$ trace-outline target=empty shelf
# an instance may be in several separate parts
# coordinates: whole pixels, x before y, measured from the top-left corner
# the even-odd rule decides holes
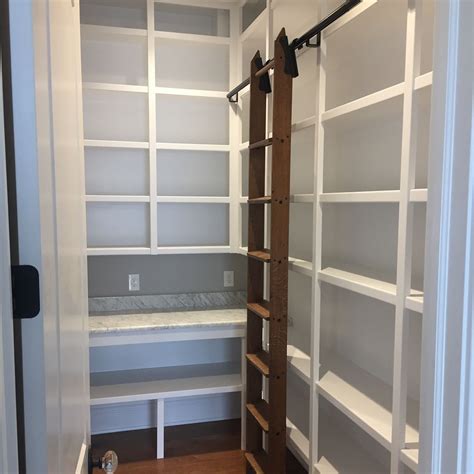
[[[258,316],[259,316],[263,319],[264,319],[268,320],[270,317],[270,313],[268,307],[268,302],[262,302],[260,303],[248,303],[247,305],[247,309]]]
[[[370,451],[360,444],[357,441],[344,426],[340,426],[332,417],[325,413],[320,413],[320,422],[318,430],[319,436],[318,450],[320,457],[318,462],[314,467],[314,472],[321,474],[370,474],[388,472],[390,468],[381,464],[379,460],[374,457]]]
[[[271,258],[269,251],[266,249],[262,249],[264,250],[257,250],[248,252],[248,256],[257,260],[265,262],[269,262]]]
[[[396,285],[394,284],[371,278],[337,269],[329,267],[318,272],[319,280],[345,289],[351,291],[377,299],[391,304],[395,304],[396,294]]]
[[[308,466],[309,462],[309,441],[307,437],[293,424],[288,417],[286,420],[286,429],[287,445],[288,447],[298,459]]]
[[[269,431],[268,412],[269,408],[268,407],[268,403],[264,400],[260,400],[254,403],[247,403],[247,409],[257,422],[264,431],[267,432]]]
[[[249,144],[249,150],[254,149],[263,148],[272,145],[272,138],[268,138],[264,140]]]
[[[402,450],[401,451],[401,459],[404,464],[417,473],[419,454],[419,450],[417,449],[404,449]]]
[[[246,354],[247,360],[263,375],[267,377],[269,376],[269,355],[266,351],[261,351],[255,354]]]
[[[248,204],[264,204],[271,203],[271,196],[262,196],[264,197],[253,198],[249,198],[248,200]]]
[[[412,311],[417,312],[422,314],[423,312],[424,295],[411,295],[406,298],[406,308]]]
[[[291,345],[287,345],[287,359],[290,366],[297,375],[304,381],[308,384],[310,384],[310,357],[302,351]]]
[[[255,472],[257,474],[263,474],[267,471],[266,467],[267,461],[267,455],[264,451],[260,451],[262,452],[256,453],[245,452],[245,456],[247,461]]]
[[[312,262],[304,260],[291,257],[289,259],[289,270],[308,276],[312,277],[312,275],[313,267]]]
[[[242,386],[239,363],[218,363],[211,364],[132,370],[113,372],[95,373],[91,374],[91,405],[98,405],[136,401],[190,396],[241,391]]]
[[[392,431],[392,388],[380,380],[349,361],[333,354],[329,359],[327,364],[323,364],[322,372],[323,376],[317,384],[319,393],[374,439],[390,451]],[[407,424],[406,431],[406,443],[417,443],[419,439],[418,430]],[[407,409],[407,414],[409,421],[418,417],[418,405],[409,399]]]
[[[344,192],[322,193],[320,196],[320,202],[323,203],[396,203],[400,201],[400,191],[396,190],[385,190],[383,191],[350,192]]]

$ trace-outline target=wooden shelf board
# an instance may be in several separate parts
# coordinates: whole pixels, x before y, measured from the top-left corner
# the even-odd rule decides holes
[[[148,247],[91,247],[87,249],[87,255],[90,256],[118,255],[150,255],[152,250]]]
[[[325,398],[368,434],[388,450],[391,446],[392,426],[392,391],[391,387],[351,362],[333,354],[327,356],[327,362],[323,364],[321,372],[323,376],[317,384],[319,394]],[[417,443],[419,439],[418,431],[411,426],[407,425],[406,430],[406,443]],[[418,410],[417,404],[409,400],[408,404],[409,420]]]
[[[149,143],[147,142],[124,141],[106,140],[84,139],[84,146],[87,147],[117,148],[140,149],[149,149]]]
[[[312,262],[311,262],[304,260],[291,257],[289,259],[289,270],[302,274],[306,276],[312,277],[313,267]]]
[[[412,189],[410,192],[410,201],[413,202],[427,202],[428,190],[426,189]]]
[[[271,257],[270,253],[268,249],[265,249],[261,250],[257,250],[248,252],[247,255],[252,258],[265,262],[270,262]]]
[[[433,78],[433,73],[434,72],[430,71],[415,78],[415,90],[419,90],[427,87],[431,87],[432,86]]]
[[[270,312],[268,306],[268,302],[263,302],[259,303],[248,303],[246,308],[250,311],[263,319],[268,320],[270,317]]]
[[[227,245],[222,246],[160,246],[152,251],[155,254],[161,254],[165,255],[172,254],[204,254],[227,253],[231,253],[231,247]]]
[[[305,382],[309,385],[310,383],[310,376],[311,364],[310,357],[305,353],[299,349],[291,345],[287,345],[287,357],[288,363],[291,369]]]
[[[155,93],[159,95],[176,95],[180,96],[201,97],[213,98],[222,99],[226,99],[226,92],[222,91],[205,90],[195,89],[180,88],[162,87],[155,87]]]
[[[403,449],[402,448],[400,457],[402,462],[412,470],[417,473],[418,468],[419,454],[419,450],[417,449]]]
[[[86,195],[86,202],[141,202],[143,203],[150,202],[150,196],[117,195]]]
[[[240,35],[239,39],[242,44],[249,39],[260,38],[265,39],[266,30],[266,26],[267,8],[265,8],[253,21]]]
[[[247,359],[260,373],[266,377],[270,376],[269,363],[269,353],[265,351],[261,351],[255,354],[246,354]]]
[[[357,117],[355,116],[349,119],[352,124],[361,120],[373,120],[381,116],[391,115],[402,111],[402,99],[405,86],[403,82],[395,85],[333,108],[323,113],[321,119],[323,123],[334,121],[335,123],[345,125],[348,114],[353,114],[357,113]]]
[[[230,45],[231,41],[229,37],[216,36],[206,35],[193,34],[189,33],[167,32],[163,31],[154,31],[155,38],[172,40],[183,41],[187,41],[203,43],[219,45]]]
[[[247,461],[250,465],[256,474],[264,474],[268,471],[266,467],[267,461],[267,455],[264,451],[260,451],[262,452],[256,453],[245,452],[245,457]]]
[[[269,408],[268,403],[264,400],[260,400],[254,403],[249,403],[246,405],[248,410],[260,426],[265,432],[269,432],[269,416],[268,418]]]
[[[288,417],[286,420],[286,430],[287,446],[290,450],[301,462],[307,466],[309,465],[309,458],[310,444],[308,438],[293,424]]]
[[[156,143],[156,150],[171,150],[194,151],[207,151],[226,152],[230,152],[230,145],[214,144],[201,144],[179,143],[171,143],[160,142]]]
[[[222,393],[235,392],[240,391],[242,387],[241,377],[239,371],[239,363],[217,363],[211,364],[158,368],[96,373],[91,374],[91,406],[99,405],[156,399],[161,399]]]
[[[230,197],[222,196],[157,196],[157,203],[185,203],[189,204],[198,203],[221,204],[226,204],[230,203]]]
[[[398,203],[400,200],[400,190],[384,190],[382,191],[350,192],[344,192],[322,193],[319,198],[321,203],[385,203],[383,202],[392,203]]]
[[[147,29],[141,29],[122,27],[115,27],[98,25],[86,24],[81,24],[81,38],[90,39],[98,39],[109,36],[113,35],[118,36],[122,36],[126,37],[128,36],[143,37],[147,36]]]
[[[83,90],[101,90],[121,92],[127,92],[148,93],[148,86],[140,85],[117,84],[113,83],[86,82],[83,82]]]
[[[394,284],[337,269],[329,267],[318,272],[318,276],[319,280],[347,290],[371,297],[390,304],[395,304],[396,294],[396,285]]]
[[[350,430],[345,429],[344,425],[335,420],[326,413],[322,412],[319,417],[319,426],[318,430],[319,436],[318,450],[320,457],[318,463],[314,465],[314,473],[325,474],[347,474],[351,473],[355,474],[378,473],[389,472],[388,467],[381,464],[371,453],[358,443],[354,436],[350,434]]]
[[[424,297],[421,293],[421,295],[412,295],[407,297],[406,300],[405,304],[406,308],[412,311],[422,314],[423,310]]]

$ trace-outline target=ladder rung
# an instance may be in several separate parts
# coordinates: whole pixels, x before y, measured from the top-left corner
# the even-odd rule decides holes
[[[254,403],[247,403],[247,409],[251,414],[260,426],[265,432],[269,432],[268,411],[269,411],[268,404],[265,400],[260,400]]]
[[[266,302],[256,303],[248,303],[247,305],[247,309],[261,318],[266,320],[270,319],[270,312],[267,306],[268,302],[264,301]]]
[[[266,467],[268,463],[267,458],[267,453],[263,450],[257,453],[246,452],[245,457],[247,461],[255,472],[257,474],[264,474],[269,471]]]
[[[271,196],[262,196],[264,197],[252,198],[248,199],[248,204],[262,204],[271,203]]]
[[[249,149],[253,149],[266,147],[272,145],[272,138],[268,138],[268,139],[263,140],[253,143],[249,145]]]
[[[269,262],[271,258],[270,253],[267,248],[262,250],[257,250],[248,252],[248,256],[255,259],[265,262]]]
[[[246,354],[247,359],[254,367],[266,377],[270,376],[269,375],[269,353],[265,351],[261,351],[255,354]]]

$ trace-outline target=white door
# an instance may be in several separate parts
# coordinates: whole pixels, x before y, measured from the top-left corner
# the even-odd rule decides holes
[[[26,473],[44,474],[86,472],[87,447],[90,436],[89,420],[87,280],[83,153],[82,148],[82,114],[80,72],[79,12],[78,1],[64,0],[10,0],[10,29],[12,65],[13,110],[20,263],[33,265],[40,271],[41,311],[37,318],[22,321]]]
[[[3,114],[2,60],[0,55],[0,473],[13,473],[18,471],[17,454],[16,423],[15,384],[14,371],[13,329],[11,294],[9,232],[6,184],[5,140]]]

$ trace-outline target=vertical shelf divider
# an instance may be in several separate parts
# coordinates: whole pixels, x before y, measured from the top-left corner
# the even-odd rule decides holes
[[[150,198],[150,242],[151,254],[158,254],[158,242],[157,235],[158,231],[157,224],[157,158],[156,135],[156,75],[155,52],[155,0],[147,0],[147,30],[148,52],[148,89],[149,111],[149,140]]]

